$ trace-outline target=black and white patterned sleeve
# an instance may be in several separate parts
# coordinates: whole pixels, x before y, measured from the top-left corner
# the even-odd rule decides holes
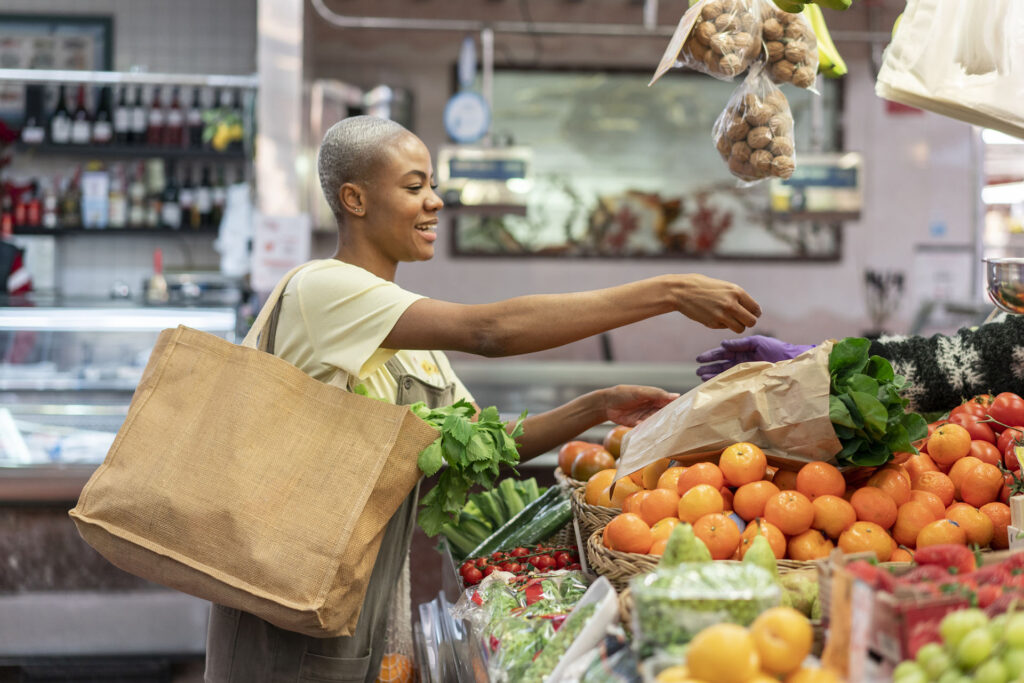
[[[964,328],[952,335],[936,335],[929,337],[884,337],[872,342],[870,352],[888,359],[897,373],[906,377],[911,386],[904,392],[912,410],[926,412],[951,409],[967,398],[981,393],[1011,391],[1024,396],[1024,316],[1009,316],[1004,320],[973,328]]]

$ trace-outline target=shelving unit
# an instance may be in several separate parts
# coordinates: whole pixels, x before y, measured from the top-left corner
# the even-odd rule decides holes
[[[34,227],[30,228],[14,228],[13,235],[45,235],[57,237],[76,236],[131,236],[190,235],[217,235],[217,226],[206,226],[195,229],[183,229],[155,228],[147,226],[127,226],[123,228],[63,228],[51,229]]]
[[[242,162],[248,159],[243,149],[219,151],[205,148],[201,149],[138,145],[93,145],[57,144],[48,143],[34,144],[17,143],[13,146],[15,154],[90,159],[139,159],[148,158],[189,159],[208,161]]]

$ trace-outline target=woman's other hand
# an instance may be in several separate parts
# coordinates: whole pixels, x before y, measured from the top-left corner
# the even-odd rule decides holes
[[[666,391],[655,387],[632,385],[618,385],[601,391],[605,416],[606,420],[622,425],[633,427],[677,398],[679,394]]]
[[[756,361],[776,362],[791,359],[814,347],[814,345],[795,345],[774,338],[761,335],[754,335],[746,338],[724,340],[719,347],[704,352],[697,356],[696,362],[707,364],[697,368],[697,374],[703,382],[740,363]]]

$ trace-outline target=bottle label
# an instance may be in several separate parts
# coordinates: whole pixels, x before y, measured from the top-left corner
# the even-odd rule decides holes
[[[190,109],[187,114],[187,122],[190,127],[194,127],[202,125],[202,121],[201,112],[199,109]]]
[[[51,138],[54,143],[64,144],[69,142],[71,135],[71,127],[70,120],[62,117],[55,117],[51,122]]]
[[[212,199],[210,189],[203,187],[196,192],[196,207],[201,214],[205,214],[210,212],[212,207]]]
[[[179,204],[175,203],[165,202],[162,206],[162,222],[165,227],[173,228],[176,229],[180,227],[181,221],[181,210]]]
[[[88,121],[78,120],[73,122],[71,130],[71,141],[75,144],[89,144],[91,137],[91,127]]]
[[[154,108],[150,110],[148,119],[150,127],[159,127],[163,126],[165,117],[162,110]]]
[[[146,110],[140,107],[134,109],[132,112],[132,130],[136,133],[145,133],[147,126],[147,119]]]
[[[172,109],[167,112],[167,125],[170,127],[181,127],[183,124],[183,117],[181,111],[176,109]]]
[[[116,110],[114,116],[114,129],[119,133],[128,132],[131,128],[131,112],[126,108],[123,107]]]
[[[23,128],[21,134],[22,141],[27,144],[38,144],[44,142],[45,138],[45,130],[41,127],[33,126]]]
[[[226,201],[226,189],[222,186],[214,186],[212,193],[212,201],[215,206],[223,206]]]
[[[99,143],[106,143],[110,142],[113,136],[113,131],[110,123],[106,121],[96,121],[93,126],[93,141]]]
[[[191,208],[195,201],[195,196],[193,190],[184,188],[180,191],[179,198],[179,202],[182,208],[186,207]]]
[[[110,227],[124,227],[127,220],[127,204],[123,195],[111,195],[109,202],[109,223]]]

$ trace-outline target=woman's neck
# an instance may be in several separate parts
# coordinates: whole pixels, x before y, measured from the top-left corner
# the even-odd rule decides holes
[[[343,241],[339,236],[339,245],[333,258],[359,267],[383,279],[394,282],[397,268],[397,263],[389,260],[376,251],[362,247],[357,243]]]

